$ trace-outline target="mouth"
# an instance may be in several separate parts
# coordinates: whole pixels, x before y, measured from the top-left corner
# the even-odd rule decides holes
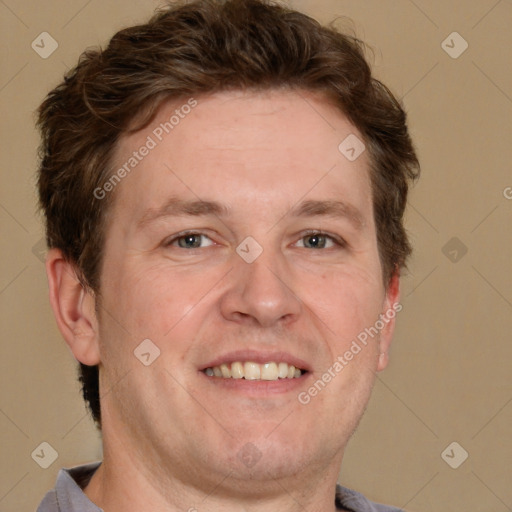
[[[207,367],[203,371],[208,377],[228,379],[242,379],[256,381],[276,381],[286,379],[298,379],[308,371],[285,362],[278,362],[270,361],[262,364],[251,361],[236,361],[231,363],[222,363],[218,365]]]

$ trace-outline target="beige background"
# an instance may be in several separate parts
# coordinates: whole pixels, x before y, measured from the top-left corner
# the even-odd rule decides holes
[[[369,409],[347,452],[342,473],[343,483],[366,493],[372,499],[403,506],[412,511],[512,511],[512,362],[512,234],[511,114],[512,110],[511,41],[512,3],[506,0],[452,1],[400,0],[297,0],[289,3],[325,22],[344,15],[352,19],[357,34],[375,48],[375,71],[405,103],[423,167],[423,176],[411,195],[407,223],[416,251],[402,285],[403,300],[390,368],[379,377]],[[59,468],[100,458],[100,440],[84,410],[76,382],[74,363],[55,326],[47,300],[47,286],[41,256],[41,224],[35,209],[34,176],[38,138],[33,126],[35,109],[49,89],[57,84],[85,47],[104,43],[115,30],[146,18],[159,3],[151,0],[48,0],[36,3],[28,0],[0,0],[2,72],[0,76],[1,132],[2,137],[0,207],[2,262],[0,267],[1,367],[0,427],[2,444],[0,502],[1,511],[34,510],[45,491],[52,487]],[[470,456],[457,470],[449,466],[440,455],[455,440]],[[47,470],[40,467],[30,455],[44,441],[58,452],[58,458]],[[45,30],[58,42],[58,49],[45,60],[30,45]],[[456,30],[470,46],[456,59],[443,50],[441,43]],[[462,41],[452,36],[445,43],[460,52]],[[461,448],[456,447],[447,460],[460,463]]]

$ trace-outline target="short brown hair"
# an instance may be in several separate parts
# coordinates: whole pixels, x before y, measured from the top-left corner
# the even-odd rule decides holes
[[[403,224],[409,182],[419,175],[419,164],[407,130],[405,112],[390,91],[373,76],[364,55],[364,44],[355,37],[321,25],[306,15],[266,0],[197,0],[171,6],[155,14],[148,23],[121,30],[112,37],[106,49],[86,50],[61,84],[51,91],[40,107],[38,123],[42,136],[38,181],[40,204],[45,215],[47,244],[62,250],[65,257],[74,264],[84,285],[99,294],[105,215],[114,194],[99,200],[93,192],[111,176],[111,159],[118,140],[123,133],[139,130],[149,123],[164,100],[219,91],[284,88],[321,92],[341,110],[362,134],[371,162],[370,174],[379,253],[385,282],[404,266],[411,249]],[[83,394],[99,426],[101,421],[99,397],[98,368],[80,364]]]

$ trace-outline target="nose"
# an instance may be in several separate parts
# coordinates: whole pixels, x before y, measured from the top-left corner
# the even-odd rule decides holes
[[[247,263],[235,253],[235,266],[227,279],[230,280],[228,289],[221,298],[221,311],[224,318],[241,324],[265,327],[291,323],[297,319],[300,314],[302,307],[301,301],[294,291],[292,274],[287,267],[286,262],[281,259],[276,251],[272,252],[267,249],[253,262]]]

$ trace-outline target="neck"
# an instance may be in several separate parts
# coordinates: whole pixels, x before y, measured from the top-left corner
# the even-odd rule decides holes
[[[272,478],[267,481],[242,479],[233,474],[224,474],[213,475],[207,471],[195,473],[193,479],[186,476],[175,475],[165,469],[172,467],[172,462],[165,466],[157,461],[148,467],[147,461],[142,462],[125,447],[121,452],[106,449],[103,462],[94,475],[84,491],[90,500],[106,512],[121,510],[128,512],[151,510],[155,512],[216,512],[221,510],[225,512],[261,512],[271,510],[279,510],[285,512],[301,512],[308,510],[335,512],[335,487],[338,475],[338,468],[320,471],[316,470],[303,475],[292,475],[277,479]]]

